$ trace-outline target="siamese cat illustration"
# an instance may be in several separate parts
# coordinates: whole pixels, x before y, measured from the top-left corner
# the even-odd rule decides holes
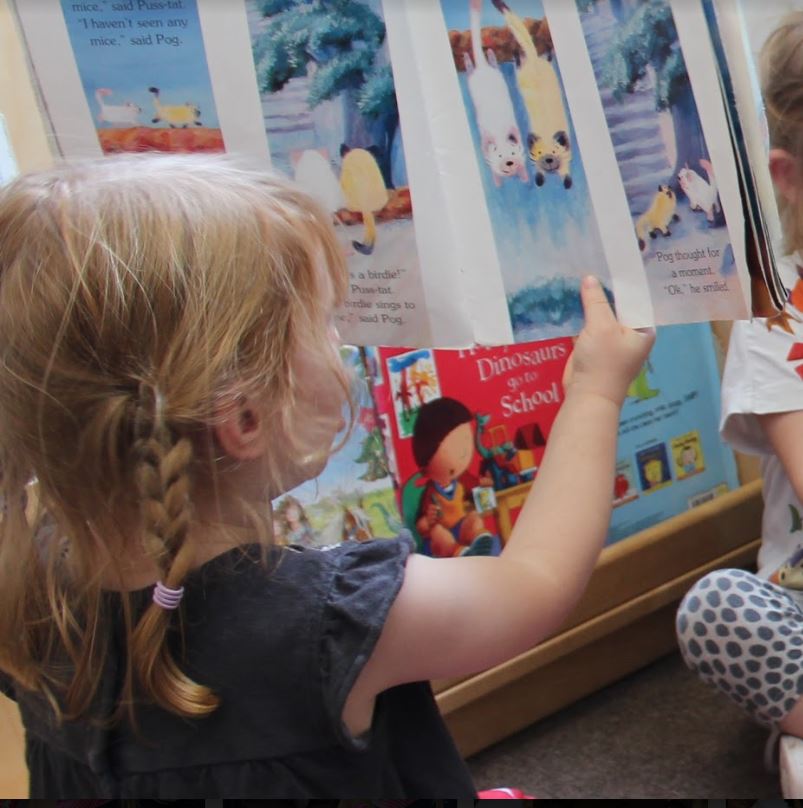
[[[473,57],[466,52],[464,59],[468,88],[474,109],[476,121],[480,134],[482,155],[490,170],[496,187],[501,186],[503,179],[517,176],[524,182],[528,181],[522,139],[505,79],[499,67],[493,50],[487,49],[487,59],[482,49],[480,18],[482,0],[470,0],[470,16],[472,51]]]
[[[201,111],[198,106],[190,102],[177,105],[165,105],[161,103],[159,87],[149,87],[149,91],[152,95],[156,114],[151,123],[165,122],[172,128],[186,128],[190,125],[203,126],[200,120]]]
[[[566,190],[572,186],[572,179],[570,171],[572,155],[569,133],[569,126],[558,78],[553,64],[548,60],[539,56],[530,33],[521,18],[512,11],[503,0],[492,0],[493,4],[502,14],[522,53],[516,69],[517,85],[529,117],[529,130],[527,136],[529,156],[536,167],[535,183],[539,186],[543,185],[546,176],[555,172],[561,179]]]
[[[646,247],[646,239],[648,234],[652,239],[656,237],[659,233],[665,237],[671,236],[669,226],[673,221],[678,221],[679,217],[676,213],[677,200],[674,192],[670,186],[661,184],[658,188],[647,211],[638,218],[636,225],[639,247],[643,252]]]
[[[364,235],[362,241],[352,240],[352,246],[363,255],[372,255],[377,237],[376,214],[387,205],[389,198],[388,190],[375,156],[371,149],[353,148],[344,143],[340,148],[340,154],[342,158],[340,184],[346,207],[350,211],[361,214],[364,226]]]

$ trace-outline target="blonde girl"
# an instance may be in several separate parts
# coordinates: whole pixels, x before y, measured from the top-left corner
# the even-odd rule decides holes
[[[325,551],[271,545],[269,501],[320,471],[343,424],[348,385],[332,331],[332,316],[346,289],[347,272],[327,213],[297,189],[271,176],[238,167],[222,157],[154,155],[110,158],[23,176],[0,192],[0,453],[6,509],[0,536],[0,687],[20,703],[33,796],[107,798],[474,796],[474,787],[441,719],[426,679],[474,672],[521,652],[555,630],[584,587],[604,538],[610,511],[618,414],[629,382],[643,363],[652,339],[619,327],[598,284],[589,278],[582,289],[587,316],[566,381],[566,400],[532,494],[501,558],[440,560],[411,556],[410,537],[341,545]],[[581,491],[586,507],[571,507]]]
[[[769,166],[781,210],[787,256],[778,266],[789,293],[784,311],[772,319],[736,322],[732,328],[722,387],[722,435],[735,449],[761,457],[764,507],[757,576],[742,570],[721,570],[702,578],[685,597],[678,612],[677,629],[681,650],[689,667],[772,731],[764,754],[768,768],[775,768],[779,733],[803,736],[803,533],[800,524],[803,505],[803,384],[799,352],[803,339],[803,255],[803,210],[800,193],[803,188],[803,11],[788,16],[767,40],[762,53],[762,86],[770,138]]]

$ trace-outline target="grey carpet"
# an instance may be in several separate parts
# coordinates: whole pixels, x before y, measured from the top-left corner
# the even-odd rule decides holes
[[[763,748],[769,732],[757,725],[721,695],[709,689],[688,672],[678,654],[673,654],[541,721],[531,727],[468,760],[477,787],[516,786],[539,798],[713,798],[771,799],[781,796],[778,775],[763,770]]]

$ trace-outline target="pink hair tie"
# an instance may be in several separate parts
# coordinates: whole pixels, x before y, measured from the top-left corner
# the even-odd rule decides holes
[[[166,586],[159,580],[154,586],[153,597],[153,602],[162,608],[169,610],[173,610],[178,607],[182,599],[184,592],[183,586],[176,589],[172,589]]]

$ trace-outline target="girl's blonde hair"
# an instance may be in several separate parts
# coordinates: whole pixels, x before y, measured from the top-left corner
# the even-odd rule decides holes
[[[799,181],[803,181],[803,12],[788,13],[766,41],[761,51],[761,83],[771,147],[785,150],[798,160]],[[779,194],[778,202],[783,228],[786,252],[791,252],[803,249],[803,207],[800,203],[792,204]]]
[[[214,483],[217,458],[209,427],[221,402],[242,394],[259,394],[278,439],[293,444],[293,420],[303,393],[291,359],[298,350],[326,356],[347,394],[349,382],[330,337],[331,306],[345,295],[347,272],[328,214],[287,181],[239,167],[223,156],[173,155],[129,155],[65,166],[20,177],[0,191],[0,466],[5,513],[0,530],[0,667],[29,689],[45,695],[60,716],[77,717],[87,712],[101,678],[108,630],[101,579],[134,531],[168,587],[179,587],[193,564],[194,548],[187,532],[193,515],[193,483],[207,476]],[[183,673],[166,640],[173,613],[150,604],[134,626],[130,598],[123,593],[128,665],[124,701],[144,697],[181,716],[200,716],[216,709],[216,695]],[[36,479],[38,508],[25,507],[25,489]],[[281,489],[282,470],[273,462],[267,475]]]

